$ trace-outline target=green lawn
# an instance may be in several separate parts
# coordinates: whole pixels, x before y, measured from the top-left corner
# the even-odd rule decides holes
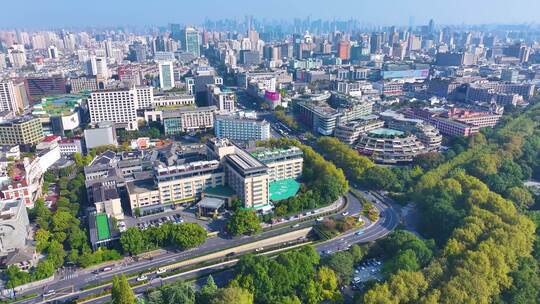
[[[107,215],[103,213],[101,213],[96,215],[96,223],[98,235],[98,240],[103,240],[108,239],[110,238],[110,234],[109,223]]]

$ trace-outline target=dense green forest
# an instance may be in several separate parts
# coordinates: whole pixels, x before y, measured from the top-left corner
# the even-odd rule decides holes
[[[538,207],[536,196],[523,186],[523,181],[532,177],[538,177],[540,139],[538,127],[540,120],[540,105],[535,105],[513,117],[506,117],[500,127],[476,135],[465,142],[455,144],[452,151],[455,156],[436,166],[421,177],[414,187],[408,188],[408,197],[417,204],[420,212],[420,231],[423,236],[434,239],[439,249],[437,255],[424,267],[413,270],[399,270],[391,275],[386,282],[375,285],[362,296],[361,303],[540,303],[540,282],[538,268],[539,257],[536,226],[539,222]]]

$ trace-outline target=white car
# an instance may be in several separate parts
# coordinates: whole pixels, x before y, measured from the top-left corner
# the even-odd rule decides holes
[[[322,217],[320,217],[316,219],[317,222],[321,222],[325,219]]]
[[[139,282],[148,280],[148,277],[145,275],[143,274],[139,276],[139,278],[138,276],[136,280]]]
[[[43,297],[48,297],[53,295],[56,294],[55,290],[51,290],[47,291],[47,292],[43,294]]]
[[[166,272],[166,269],[162,268],[158,268],[156,271],[156,273],[157,275],[162,274]]]

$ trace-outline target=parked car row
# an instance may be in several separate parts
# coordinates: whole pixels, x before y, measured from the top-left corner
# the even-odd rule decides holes
[[[179,214],[172,214],[174,215],[163,216],[163,217],[138,223],[137,226],[138,228],[143,230],[148,228],[151,227],[158,227],[166,223],[183,223],[184,221],[181,215]]]

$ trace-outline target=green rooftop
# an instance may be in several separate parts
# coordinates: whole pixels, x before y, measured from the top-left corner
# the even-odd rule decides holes
[[[193,104],[188,104],[190,105],[168,105],[156,106],[156,110],[183,110],[196,109],[197,107],[197,106]]]
[[[300,188],[300,184],[294,179],[283,179],[285,180],[274,181],[269,184],[270,200],[274,201],[278,201],[286,199],[292,197],[296,195]]]
[[[99,241],[105,240],[110,238],[110,230],[109,223],[107,215],[103,213],[96,214],[96,215],[97,237]]]
[[[81,94],[68,94],[66,95],[62,95],[46,97],[41,99],[41,103],[34,105],[32,114],[40,116],[39,115],[47,114],[52,116],[59,115],[68,115],[72,113],[79,105],[82,101],[85,96]]]

